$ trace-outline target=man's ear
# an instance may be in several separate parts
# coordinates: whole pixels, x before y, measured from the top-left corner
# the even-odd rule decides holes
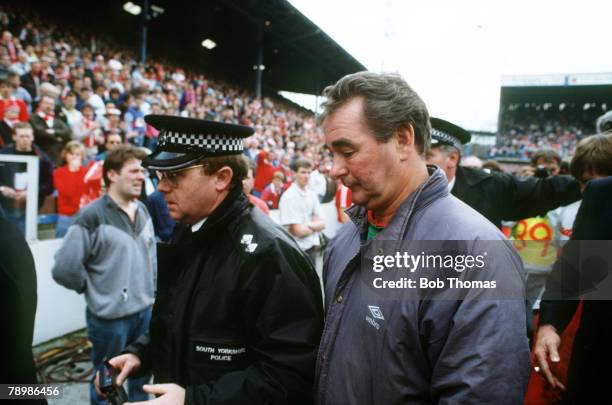
[[[415,145],[415,136],[414,129],[410,123],[407,126],[396,129],[394,136],[396,140],[397,144],[397,149],[400,154],[401,158],[399,159],[403,160],[407,159],[410,151],[414,149]]]
[[[110,170],[107,172],[107,176],[108,178],[110,183],[105,186],[108,188],[111,185],[109,184],[115,182],[115,180],[119,174],[118,173],[118,172],[114,170]]]
[[[218,170],[215,174],[216,178],[215,183],[215,187],[216,191],[221,192],[229,189],[233,176],[233,170],[229,166],[225,166]]]

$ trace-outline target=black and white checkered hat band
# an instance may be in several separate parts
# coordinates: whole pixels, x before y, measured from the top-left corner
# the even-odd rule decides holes
[[[244,148],[243,140],[240,138],[231,138],[224,135],[210,134],[205,135],[201,134],[191,134],[167,131],[162,131],[159,136],[158,142],[160,147],[171,145],[182,146],[191,149],[199,149],[213,152],[242,152]]]
[[[432,144],[441,143],[449,144],[455,147],[460,149],[462,146],[461,142],[455,137],[447,133],[434,128],[433,127],[431,131],[432,139]]]

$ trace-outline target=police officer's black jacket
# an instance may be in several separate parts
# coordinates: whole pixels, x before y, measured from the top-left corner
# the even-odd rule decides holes
[[[554,176],[543,179],[532,177],[519,177],[506,173],[490,172],[480,169],[458,166],[456,173],[456,181],[451,193],[483,215],[497,227],[501,227],[502,220],[518,220],[535,216],[542,215],[555,208],[573,203],[581,198],[579,183],[571,176]]]
[[[234,189],[208,219],[199,231],[192,233],[190,227],[178,226],[171,244],[158,244],[158,286],[149,335],[142,337],[125,351],[138,355],[142,362],[142,371],[152,370],[156,383],[173,382],[186,388],[186,404],[300,404],[311,403],[316,354],[322,330],[323,315],[320,281],[309,261],[287,232],[250,204],[240,189]]]

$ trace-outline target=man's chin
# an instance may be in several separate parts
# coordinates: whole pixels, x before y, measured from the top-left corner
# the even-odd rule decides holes
[[[356,205],[362,206],[367,208],[368,206],[369,200],[370,199],[365,196],[361,196],[359,192],[353,192],[352,196],[351,197],[351,202]]]

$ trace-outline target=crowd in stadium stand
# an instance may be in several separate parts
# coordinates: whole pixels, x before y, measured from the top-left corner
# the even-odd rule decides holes
[[[100,170],[94,164],[104,159],[106,148],[118,143],[128,143],[154,150],[158,134],[154,128],[145,123],[144,116],[150,114],[176,115],[252,126],[256,133],[247,140],[245,154],[256,167],[254,194],[261,195],[272,182],[275,171],[282,173],[285,188],[291,180],[290,164],[301,156],[313,161],[316,169],[312,181],[321,198],[326,192],[326,178],[321,174],[330,168],[331,162],[313,115],[279,99],[257,98],[249,91],[210,77],[200,72],[194,72],[150,59],[145,66],[137,62],[130,51],[109,42],[63,32],[62,28],[40,17],[1,11],[0,68],[4,73],[0,89],[4,93],[0,102],[0,119],[8,126],[0,139],[0,147],[8,147],[12,142],[10,128],[18,121],[29,122],[34,130],[34,144],[59,168],[66,163],[60,156],[65,145],[73,140],[84,147],[83,164],[100,176]],[[82,196],[76,196],[71,205],[82,206]],[[271,198],[270,208],[276,208],[278,198]],[[84,177],[89,170],[80,170]]]
[[[19,13],[0,12],[0,69],[8,73],[0,83],[0,148],[5,148],[1,153],[10,153],[12,123],[27,120],[34,129],[34,147],[47,155],[57,171],[52,177],[75,176],[61,157],[63,146],[81,145],[83,149],[82,168],[78,170],[79,176],[90,184],[69,197],[56,187],[55,194],[61,220],[95,199],[100,191],[101,164],[108,150],[124,142],[153,149],[157,141],[157,131],[144,122],[144,116],[150,114],[167,114],[249,125],[255,129],[255,134],[245,142],[245,155],[250,159],[255,170],[252,194],[262,197],[270,209],[277,209],[279,196],[292,182],[292,163],[303,156],[316,164],[310,184],[321,200],[330,201],[337,187],[325,176],[331,167],[331,159],[313,115],[280,99],[256,98],[252,92],[206,75],[152,59],[145,65],[140,64],[133,53],[111,41],[80,34],[23,11]],[[527,161],[539,150],[552,149],[564,158],[572,155],[578,141],[594,132],[593,125],[603,106],[535,104],[503,106],[501,131],[497,145],[488,150],[486,158],[516,158]]]
[[[553,149],[564,158],[571,156],[574,152],[577,143],[585,137],[594,134],[595,130],[594,125],[596,118],[605,112],[605,105],[603,110],[594,106],[590,106],[586,110],[584,105],[564,104],[561,111],[558,105],[547,104],[539,105],[517,105],[511,106],[504,111],[502,119],[501,132],[498,138],[497,145],[489,150],[487,158],[515,158],[527,160],[537,151],[543,149]]]

